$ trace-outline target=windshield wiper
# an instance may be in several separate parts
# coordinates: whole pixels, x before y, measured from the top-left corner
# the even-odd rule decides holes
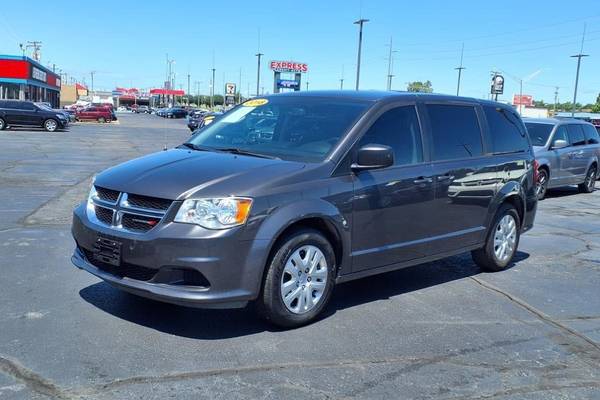
[[[210,148],[208,147],[200,146],[190,142],[186,142],[179,146],[180,147],[185,147],[193,150],[200,151],[216,151],[217,149]]]
[[[231,147],[233,148],[215,148],[215,150],[230,153],[255,157],[262,158],[278,160],[280,160],[280,158],[273,156],[257,153],[252,152],[238,148],[237,148]]]

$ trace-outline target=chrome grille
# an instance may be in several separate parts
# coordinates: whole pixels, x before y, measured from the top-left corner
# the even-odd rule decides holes
[[[112,229],[139,233],[147,232],[158,225],[172,204],[172,201],[164,199],[125,193],[103,188],[96,187],[96,196],[92,198],[88,206],[88,218],[92,221],[99,224],[111,227]],[[116,192],[116,198],[113,196]]]
[[[120,193],[117,191],[96,186],[95,187],[95,188],[98,198],[105,201],[112,203],[116,203],[118,199]]]

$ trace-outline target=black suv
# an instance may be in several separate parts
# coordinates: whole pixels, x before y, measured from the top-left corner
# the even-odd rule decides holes
[[[475,261],[483,270],[500,271],[509,266],[517,250],[520,234],[533,226],[537,203],[535,189],[536,165],[526,129],[514,109],[499,103],[457,97],[403,93],[334,91],[280,94],[249,100],[202,129],[177,148],[136,159],[104,171],[96,177],[87,201],[74,210],[72,232],[77,246],[72,258],[74,264],[114,285],[135,294],[177,304],[205,307],[241,307],[254,300],[260,313],[271,322],[288,328],[312,321],[327,304],[335,284],[471,251]]]
[[[65,129],[68,125],[68,119],[62,112],[58,112],[43,104],[37,104],[29,101],[9,100],[0,100],[0,130],[13,126],[19,126],[40,127],[49,132],[53,132],[59,129]]]

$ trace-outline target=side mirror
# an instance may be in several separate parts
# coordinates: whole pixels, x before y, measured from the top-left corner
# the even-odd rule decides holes
[[[558,139],[554,141],[552,145],[552,149],[560,149],[568,147],[569,145],[567,141],[560,139]]]
[[[357,171],[372,169],[378,169],[392,166],[394,162],[394,154],[392,148],[388,146],[375,144],[367,144],[358,149],[357,153],[356,160],[351,166],[352,170]]]

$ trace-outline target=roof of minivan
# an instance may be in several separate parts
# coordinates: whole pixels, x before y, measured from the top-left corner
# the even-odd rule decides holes
[[[394,91],[358,90],[360,91],[350,90],[316,90],[310,91],[288,92],[270,95],[271,96],[298,97],[314,97],[337,98],[344,98],[375,102],[378,101],[398,99],[413,99],[430,100],[465,101],[504,107],[512,108],[504,104],[488,100],[442,94]]]
[[[554,125],[563,123],[576,124],[590,124],[587,122],[582,120],[570,118],[522,118],[523,122],[552,124]]]

